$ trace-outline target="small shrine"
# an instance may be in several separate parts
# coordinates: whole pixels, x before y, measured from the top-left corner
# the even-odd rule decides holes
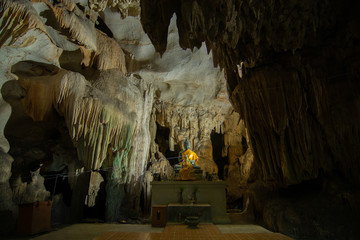
[[[203,172],[198,164],[199,158],[195,152],[190,149],[191,147],[190,143],[188,139],[186,139],[184,143],[184,147],[185,149],[184,151],[180,153],[180,162],[174,166],[175,176],[175,180],[187,181],[190,180],[201,180],[203,176]]]
[[[203,171],[199,165],[199,157],[191,148],[190,142],[187,138],[184,142],[184,151],[179,153],[179,162],[173,166],[174,170],[174,178],[163,180],[157,178],[151,183],[152,189],[152,210],[160,214],[161,216],[166,215],[166,217],[161,218],[159,215],[159,220],[154,219],[155,223],[161,219],[166,221],[158,224],[164,226],[165,222],[187,223],[187,221],[189,226],[195,226],[198,222],[229,223],[230,221],[226,214],[226,199],[225,192],[226,184],[224,181],[220,181],[215,177],[210,178],[203,176]]]

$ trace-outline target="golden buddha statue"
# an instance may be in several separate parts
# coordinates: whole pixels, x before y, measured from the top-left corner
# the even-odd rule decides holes
[[[180,180],[194,180],[196,179],[193,168],[193,165],[197,165],[198,163],[198,159],[199,159],[196,153],[191,150],[190,149],[190,143],[188,139],[186,139],[184,143],[184,147],[186,150],[181,153],[181,167],[182,167],[179,173]]]
[[[182,165],[195,165],[193,164],[197,165],[198,163],[198,157],[196,153],[189,149],[188,149],[182,153]]]

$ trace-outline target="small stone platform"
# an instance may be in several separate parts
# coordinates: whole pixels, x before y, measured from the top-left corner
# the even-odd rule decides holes
[[[226,193],[225,195],[226,183],[223,181],[151,181],[152,191],[152,200],[151,198],[152,205],[165,205],[177,203],[182,204],[189,204],[191,198],[196,198],[196,204],[209,204],[210,206],[211,222],[217,224],[226,224],[230,223],[230,220],[226,213]],[[170,216],[170,218],[176,218],[180,215],[176,214],[174,216]],[[167,216],[171,215],[169,212]],[[207,220],[204,222],[208,222]]]
[[[167,209],[167,222],[178,223],[183,223],[186,217],[192,216],[196,216],[199,217],[200,222],[204,223],[208,223],[212,222],[211,213],[211,205],[209,204],[180,204],[172,203],[174,204],[169,203]]]
[[[93,240],[120,240],[124,239],[141,240],[203,240],[293,240],[293,239],[279,233],[221,233],[215,225],[211,224],[200,224],[197,229],[190,229],[185,225],[167,225],[162,233],[148,233],[112,232],[107,232],[102,234]]]

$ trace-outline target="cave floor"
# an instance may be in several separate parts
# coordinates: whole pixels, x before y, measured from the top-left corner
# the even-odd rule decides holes
[[[61,240],[118,240],[126,239],[139,240],[193,240],[197,239],[204,240],[263,240],[291,240],[291,238],[278,233],[273,233],[258,225],[248,224],[231,224],[225,225],[199,224],[198,229],[190,229],[185,225],[169,224],[164,228],[154,228],[147,224],[98,224],[100,223],[84,224],[76,224],[72,225],[40,235],[29,237],[15,237],[9,239],[24,240]]]

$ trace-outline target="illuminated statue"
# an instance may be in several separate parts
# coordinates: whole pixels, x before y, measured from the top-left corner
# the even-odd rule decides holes
[[[184,146],[185,150],[186,151],[182,152],[182,166],[198,165],[198,157],[196,153],[191,150],[190,149],[191,146],[189,141],[187,138],[184,143]]]
[[[190,151],[191,144],[190,146],[190,142],[187,138],[184,143],[184,149],[186,149],[182,152],[181,153],[181,169],[179,173],[180,180],[194,180],[196,179],[193,166],[195,167],[199,167],[197,166],[198,162],[198,157],[196,153],[191,150]]]
[[[187,150],[186,151],[182,153],[182,158],[183,164],[185,161],[188,165],[188,163],[192,165],[197,165],[198,163],[198,157],[196,153],[189,149]]]

